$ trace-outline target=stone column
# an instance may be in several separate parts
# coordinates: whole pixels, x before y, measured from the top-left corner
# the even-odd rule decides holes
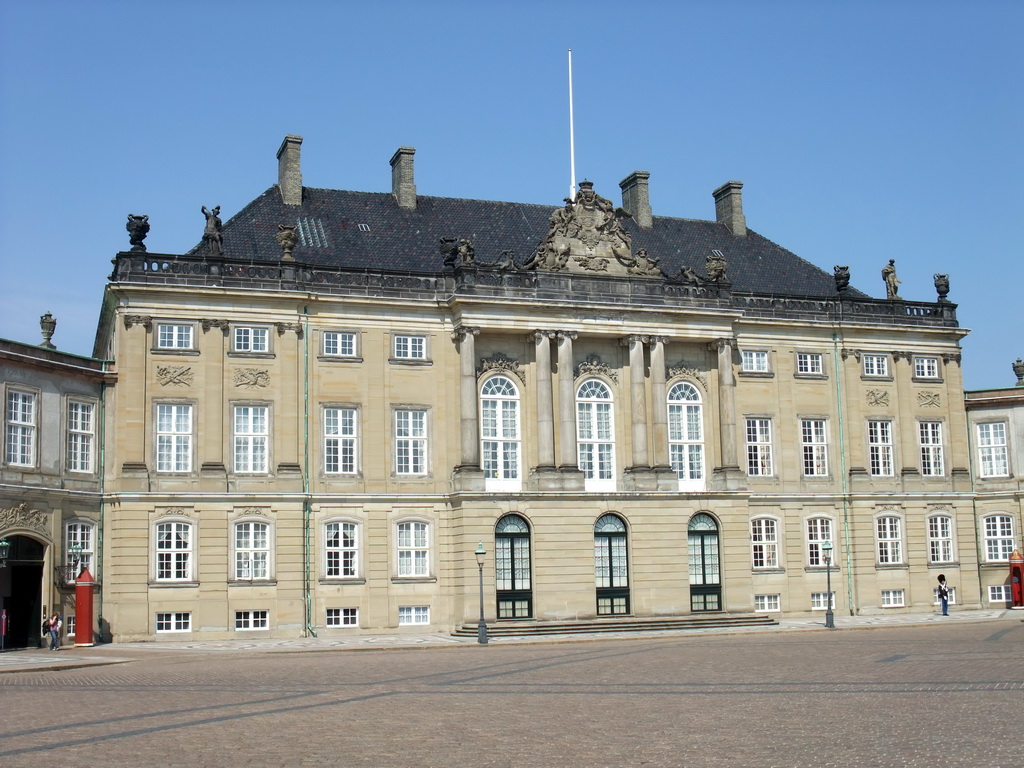
[[[135,362],[134,366],[124,365],[120,371],[120,381],[126,392],[123,409],[123,429],[116,446],[118,458],[122,461],[121,471],[126,487],[132,490],[149,490],[147,458],[155,455],[155,450],[146,451],[155,438],[146,433],[153,429],[154,414],[147,408],[148,382],[149,372],[146,368],[150,358],[151,333],[153,329],[152,317],[143,315],[123,315],[124,331],[121,341],[122,360]],[[137,326],[140,330],[131,330]],[[155,472],[156,466],[150,468]]]
[[[481,332],[478,327],[460,326],[452,332],[452,339],[458,344],[460,367],[460,463],[454,468],[453,483],[456,490],[484,490],[484,476],[480,464],[480,453],[477,392],[475,338]]]
[[[662,336],[649,336],[652,409],[652,421],[654,445],[654,467],[658,471],[671,469],[668,447],[669,440],[666,381],[665,344],[668,339]]]
[[[733,339],[723,338],[712,343],[711,347],[718,352],[719,400],[719,410],[721,457],[719,466],[715,468],[715,473],[721,477],[723,486],[731,490],[743,475],[738,460],[736,434],[735,379],[732,365],[733,351]]]
[[[649,469],[648,447],[647,410],[644,369],[644,345],[649,338],[641,335],[631,335],[621,340],[623,346],[628,346],[629,355],[632,443],[632,469]]]
[[[579,335],[574,331],[558,331],[557,335],[558,353],[559,419],[559,470],[578,470],[575,425],[575,403],[573,353],[573,340]]]
[[[555,470],[554,420],[550,340],[553,334],[549,331],[537,330],[528,337],[535,344],[538,453],[539,455],[538,471],[551,471]]]

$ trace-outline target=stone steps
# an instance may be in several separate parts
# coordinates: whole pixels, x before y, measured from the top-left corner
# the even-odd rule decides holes
[[[488,637],[537,636],[559,634],[577,634],[623,632],[643,632],[667,630],[686,630],[707,628],[758,627],[777,625],[779,620],[765,614],[710,614],[667,617],[637,618],[616,618],[585,620],[553,621],[505,621],[487,623]],[[453,631],[451,635],[462,637],[477,636],[478,624],[466,622]]]

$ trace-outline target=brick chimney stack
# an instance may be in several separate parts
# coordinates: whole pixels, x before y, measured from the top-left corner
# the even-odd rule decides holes
[[[277,153],[277,158],[279,162],[279,176],[278,185],[283,201],[287,205],[302,205],[302,180],[300,164],[300,148],[303,140],[301,136],[293,135],[286,135]]]
[[[620,188],[622,192],[622,207],[631,214],[635,222],[642,228],[650,228],[653,223],[652,211],[649,201],[649,191],[648,182],[650,175],[648,171],[636,170],[620,182]]]
[[[728,181],[713,192],[715,203],[717,221],[726,225],[734,236],[745,237],[747,233],[746,223],[742,208],[742,201],[741,192],[743,185],[740,181]]]
[[[413,157],[416,149],[409,147],[400,147],[394,154],[390,161],[392,169],[392,192],[399,206],[404,209],[415,210],[416,206],[416,187],[414,181],[414,170]]]

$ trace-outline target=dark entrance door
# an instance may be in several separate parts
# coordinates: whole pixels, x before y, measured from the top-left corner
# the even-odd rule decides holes
[[[41,623],[43,615],[42,595],[43,558],[44,548],[39,541],[23,536],[7,537],[11,544],[6,567],[0,570],[0,595],[2,595],[3,608],[8,613],[8,633],[3,646],[13,648],[38,647],[41,634]]]
[[[688,549],[691,608],[691,612],[721,611],[721,585],[719,543],[719,535],[716,521],[709,515],[700,512],[692,518],[688,527]]]
[[[530,534],[527,522],[517,515],[508,515],[500,519],[496,527],[496,560],[497,614],[499,619],[520,619],[532,617],[531,561],[530,552]]]

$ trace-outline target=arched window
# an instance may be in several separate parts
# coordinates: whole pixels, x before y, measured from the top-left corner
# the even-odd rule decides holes
[[[519,392],[510,378],[503,376],[492,376],[483,383],[480,396],[481,462],[487,490],[519,490],[521,482],[521,445],[519,411]]]
[[[495,529],[495,551],[497,613],[498,619],[515,619],[532,617],[532,607],[530,530],[527,521],[518,515],[506,515],[499,520]]]
[[[264,522],[252,521],[235,523],[234,557],[235,561],[234,578],[238,580],[265,580],[270,578],[270,525]]]
[[[941,563],[954,562],[954,553],[952,533],[953,529],[951,516],[946,515],[935,515],[928,518],[929,563]]]
[[[812,517],[807,520],[807,565],[812,566],[824,566],[825,563],[821,546],[824,541],[832,542],[832,522],[830,518],[820,517]]]
[[[621,518],[612,514],[605,514],[599,518],[595,525],[594,534],[595,562],[595,579],[597,591],[597,616],[610,615],[624,615],[630,613],[626,525]]]
[[[611,392],[607,385],[596,379],[587,379],[577,389],[577,433],[578,465],[585,478],[586,490],[615,490],[615,482],[613,404]]]
[[[672,386],[668,394],[669,450],[672,469],[677,473],[680,490],[702,490],[704,486],[705,470],[701,393],[689,382],[681,382]]]
[[[193,548],[193,524],[188,522],[162,522],[155,525],[155,549],[156,571],[155,576],[157,581],[190,581],[194,579]]]
[[[709,514],[699,513],[692,517],[688,525],[688,549],[691,611],[697,612],[721,610],[721,583],[718,527],[716,522]]]
[[[877,560],[879,564],[903,564],[902,545],[902,519],[895,516],[883,516],[876,519],[876,534]]]
[[[357,576],[359,564],[358,559],[359,545],[358,526],[355,522],[328,522],[325,527],[325,577],[330,578],[352,578]]]

